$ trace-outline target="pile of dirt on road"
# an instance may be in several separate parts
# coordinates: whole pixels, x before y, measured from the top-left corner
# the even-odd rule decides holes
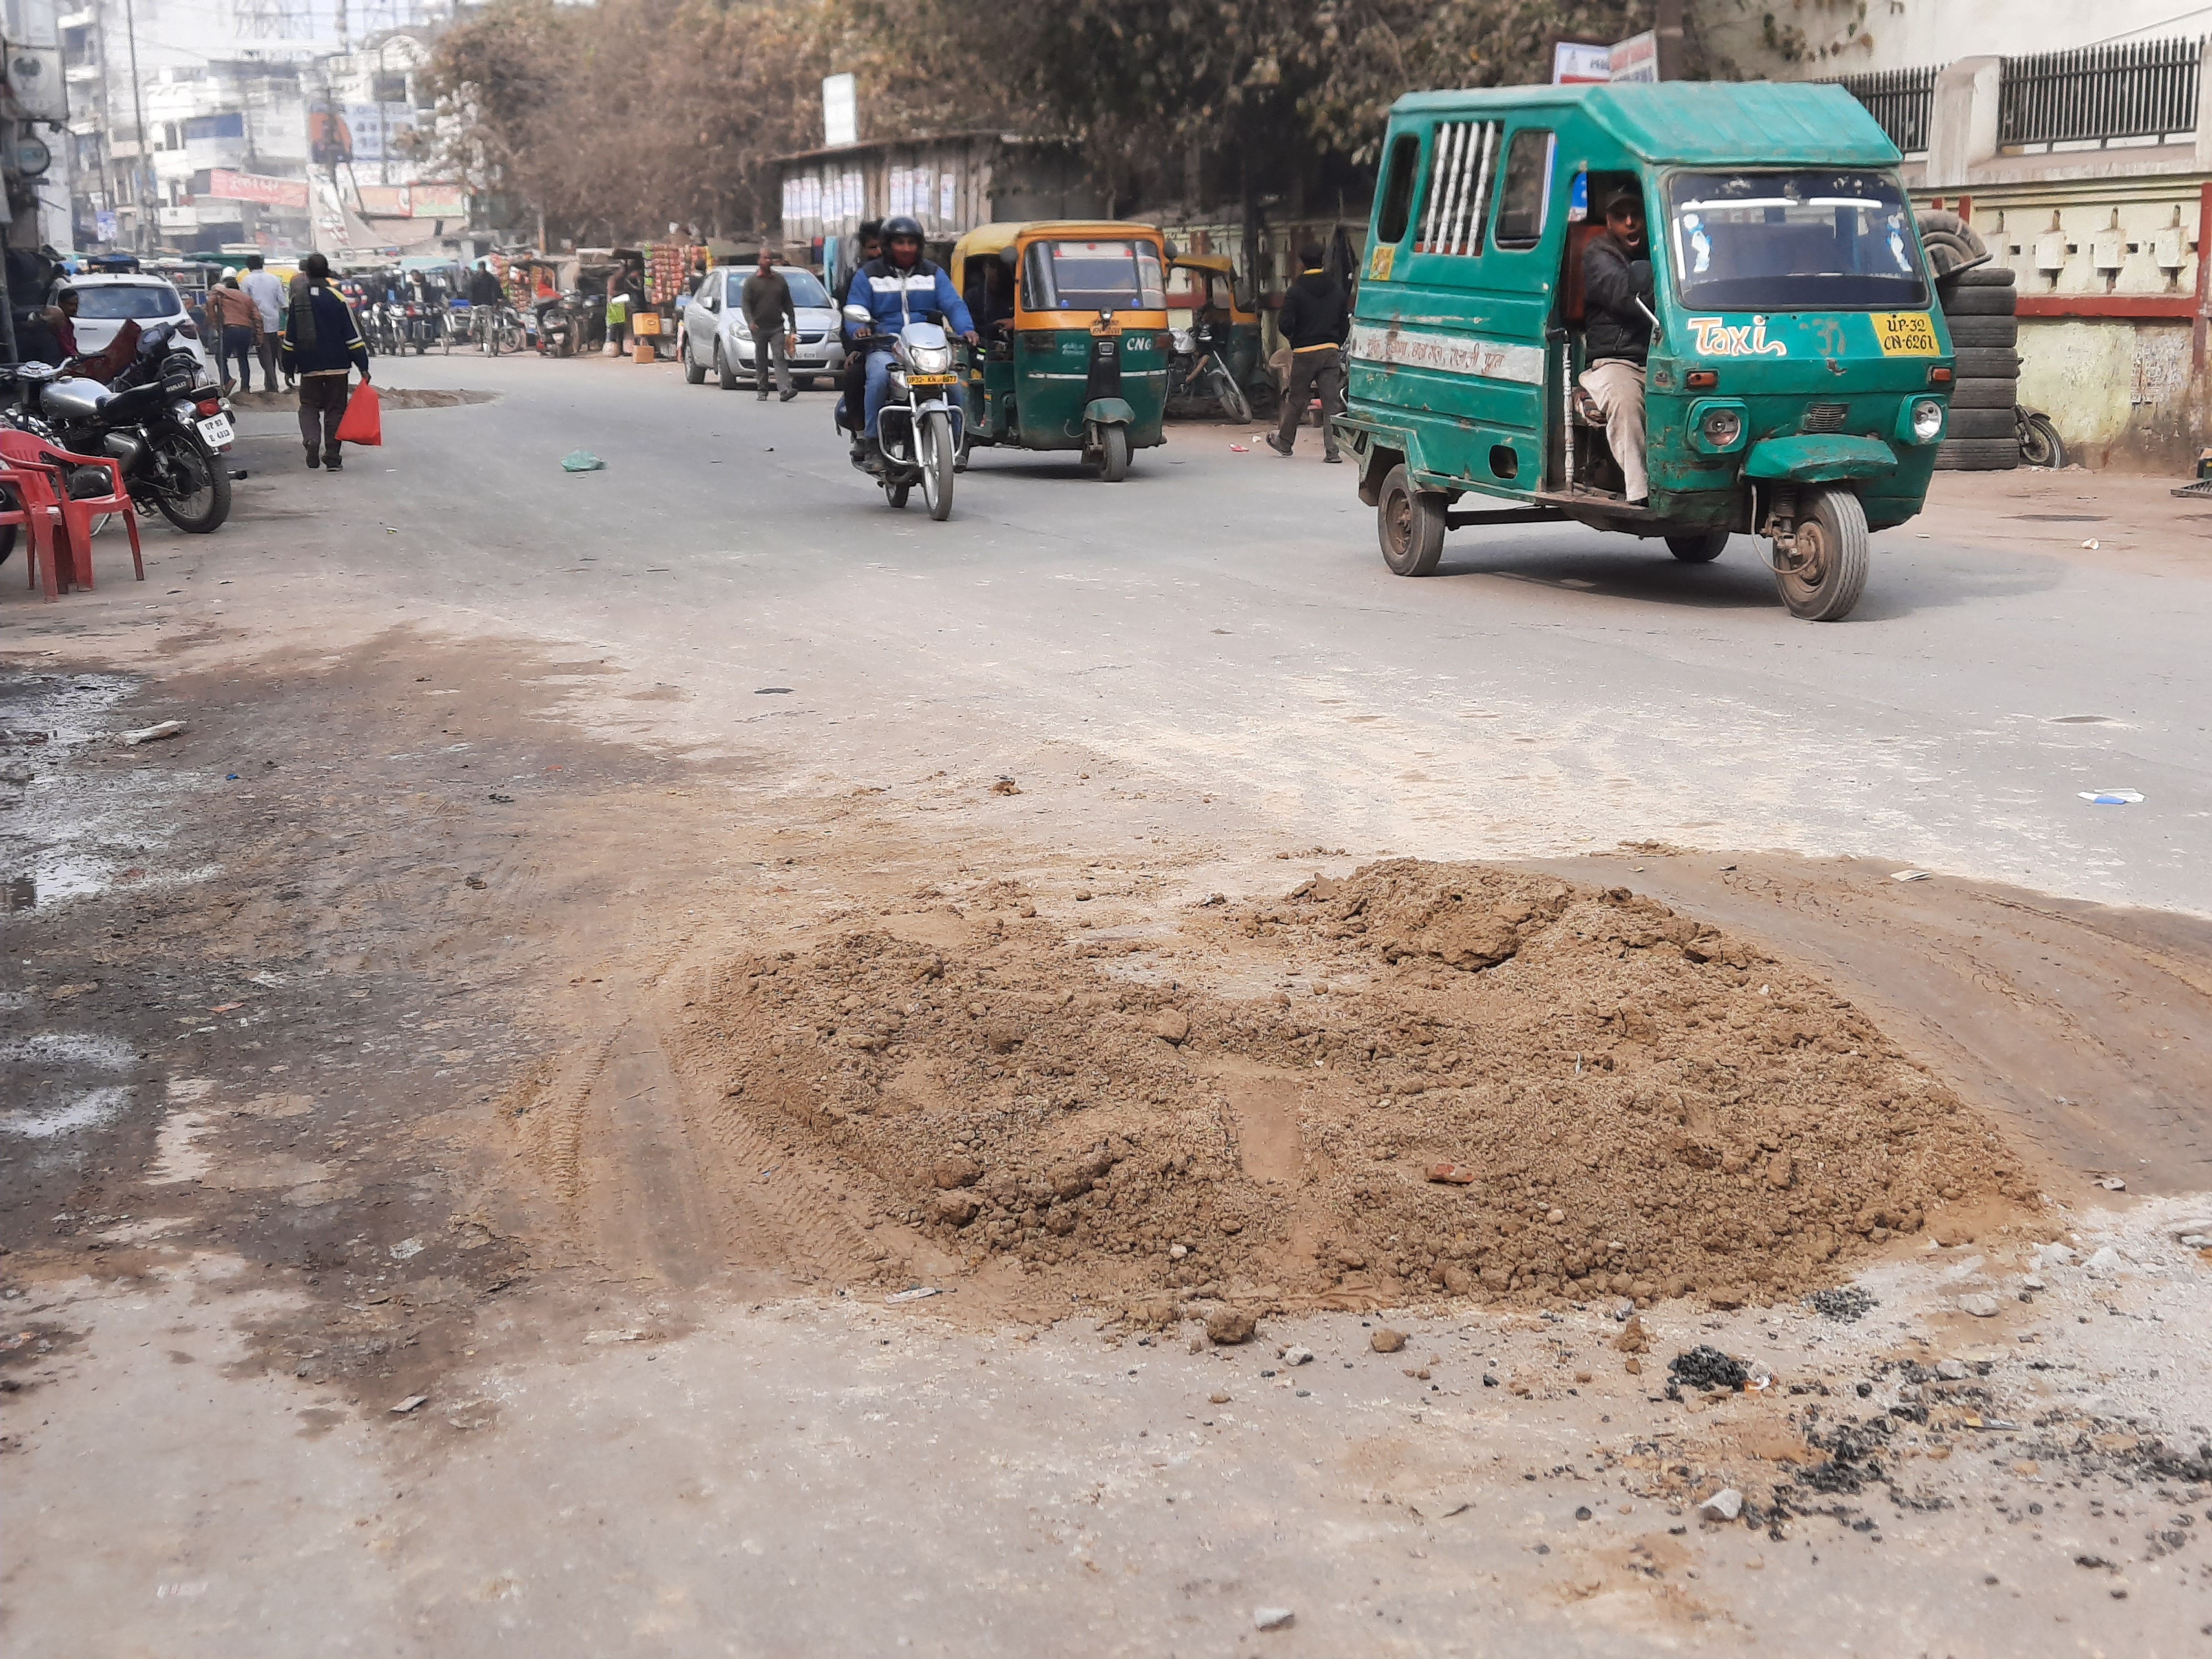
[[[1834,1279],[1850,1254],[1922,1227],[1932,1206],[2030,1200],[2033,1188],[1998,1135],[1814,975],[1637,895],[1479,866],[1394,860],[1255,907],[1201,906],[1172,934],[1109,938],[1039,918],[1018,885],[1001,882],[965,896],[961,945],[860,931],[809,951],[750,956],[719,973],[689,1029],[686,1070],[793,1157],[840,1169],[866,1194],[882,1231],[984,1265],[1014,1258],[1043,1283],[1169,1318],[1178,1291],[1263,1296],[1285,1305],[1353,1304],[1440,1290],[1523,1305],[1602,1295],[1761,1299]]]

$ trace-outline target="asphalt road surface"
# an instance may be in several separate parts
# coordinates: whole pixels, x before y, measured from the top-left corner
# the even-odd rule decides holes
[[[2208,1524],[2203,1262],[2184,1236],[2212,1148],[2207,519],[2156,481],[2075,472],[1945,478],[1923,520],[1878,537],[1865,602],[1838,625],[1791,619],[1748,538],[1708,567],[1569,526],[1456,533],[1434,579],[1390,577],[1351,468],[1272,456],[1252,430],[1187,423],[1111,487],[1064,459],[979,451],[946,524],[889,509],[830,429],[826,391],[782,405],[618,362],[461,357],[383,364],[380,381],[487,398],[386,412],[385,447],[311,473],[281,407],[243,411],[236,519],[211,538],[149,527],[143,586],[103,538],[99,592],[44,606],[0,566],[9,909],[0,1133],[0,1455],[11,1539],[0,1610],[17,1645],[111,1653],[1133,1653],[2183,1652],[2212,1612],[2190,1544]],[[793,1176],[774,1134],[700,1094],[695,1030],[737,959],[869,925],[951,949],[991,947],[998,889],[1071,938],[1158,936],[1218,890],[1241,906],[1384,855],[1515,862],[1653,891],[1825,972],[2015,1144],[2045,1198],[1869,1246],[1850,1269],[1882,1311],[1854,1324],[1769,1294],[1649,1305],[1644,1370],[1626,1367],[1619,1291],[1535,1311],[1414,1294],[1388,1306],[1285,1308],[1249,1343],[1210,1346],[1186,1321],[1141,1336],[1114,1297],[902,1243],[831,1160]],[[1702,1342],[1771,1364],[1773,1389],[1687,1404],[1662,1394],[1668,1357]],[[1903,1425],[1883,1473],[1820,1437],[1846,1409]],[[1143,984],[1203,984],[1220,966],[1188,948]],[[125,750],[102,735],[173,717],[184,737]],[[1749,1494],[1753,1527],[1696,1507],[1723,1485]],[[942,1296],[887,1304],[889,1260]]]

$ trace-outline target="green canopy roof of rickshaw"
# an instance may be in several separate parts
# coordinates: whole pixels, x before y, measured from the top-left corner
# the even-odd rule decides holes
[[[1483,88],[1408,94],[1394,104],[1393,113],[1506,114],[1548,108],[1574,108],[1643,161],[1653,164],[1734,167],[1770,166],[1886,166],[1899,162],[1900,153],[1855,96],[1833,84],[1677,82]],[[1571,149],[1572,138],[1563,131],[1562,145]]]

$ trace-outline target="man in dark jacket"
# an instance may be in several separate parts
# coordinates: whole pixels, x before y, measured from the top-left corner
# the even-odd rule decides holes
[[[742,283],[739,302],[753,341],[753,367],[757,400],[766,401],[771,359],[780,401],[789,402],[796,394],[790,383],[787,343],[796,339],[797,322],[788,282],[775,268],[772,249],[761,248],[757,268]]]
[[[364,385],[370,380],[369,356],[349,307],[330,285],[330,269],[325,255],[308,253],[295,282],[280,356],[284,374],[298,377],[300,422],[308,468],[342,469],[341,447],[336,434],[349,399],[349,370],[357,370]]]
[[[1291,356],[1279,430],[1267,440],[1271,447],[1287,458],[1293,453],[1296,432],[1311,398],[1318,392],[1322,410],[1323,460],[1333,465],[1340,462],[1330,414],[1342,389],[1339,353],[1349,329],[1348,301],[1343,286],[1322,268],[1323,251],[1318,244],[1308,244],[1300,250],[1302,273],[1284,297],[1277,319],[1278,330],[1291,348]]]
[[[1619,191],[1607,205],[1605,234],[1591,239],[1583,254],[1584,337],[1588,364],[1580,382],[1603,413],[1609,447],[1624,475],[1624,494],[1630,505],[1644,505],[1649,495],[1644,410],[1645,366],[1651,331],[1648,308],[1652,303],[1653,284],[1641,198],[1634,190]]]
[[[848,423],[857,430],[863,408],[866,352],[848,349],[842,384],[842,407],[850,413]],[[859,228],[859,261],[847,275],[836,295],[840,313],[840,337],[842,340],[842,309],[848,302],[854,282],[863,266],[882,256],[881,221],[864,221]],[[862,454],[862,441],[856,434],[852,450],[856,459]]]

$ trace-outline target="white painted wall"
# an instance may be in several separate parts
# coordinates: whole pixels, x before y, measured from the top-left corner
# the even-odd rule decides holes
[[[2111,41],[2212,34],[2212,4],[2187,0],[1767,0],[1757,5],[1741,0],[1692,0],[1692,12],[1708,51],[1732,64],[1742,78],[1800,79],[1938,64],[1975,55],[2028,56]]]

